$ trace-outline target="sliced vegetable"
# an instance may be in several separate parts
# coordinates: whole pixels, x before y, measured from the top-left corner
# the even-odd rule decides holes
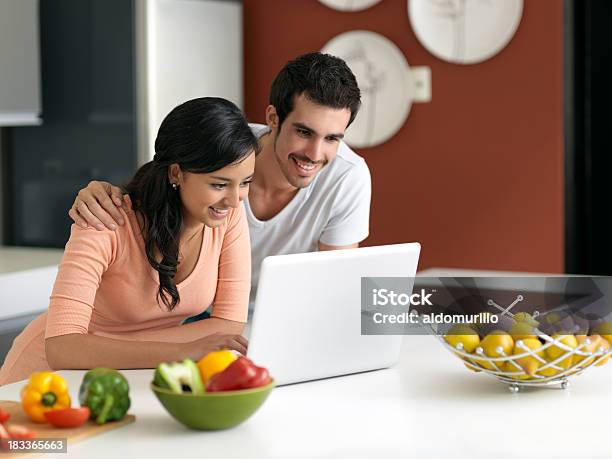
[[[159,387],[168,389],[177,394],[183,393],[204,394],[204,387],[198,367],[194,361],[190,359],[186,359],[181,362],[161,363],[157,368],[154,375],[154,384]]]
[[[87,372],[85,375],[79,391],[79,400],[81,405],[88,407],[91,411],[91,419],[94,419],[96,423],[101,424],[111,421],[117,421],[123,419],[127,412],[131,404],[129,396],[129,386],[127,381],[123,375],[116,370],[108,368],[97,368]]]
[[[91,410],[87,407],[82,407],[80,408],[69,408],[50,411],[45,413],[45,416],[49,423],[56,427],[63,428],[71,428],[78,427],[85,423],[89,418],[91,414]]]
[[[3,424],[7,422],[10,418],[11,414],[2,408],[0,406],[0,424]]]
[[[9,438],[14,439],[29,439],[36,438],[36,433],[30,429],[21,425],[13,424],[6,427],[7,433],[8,431]]]
[[[38,423],[44,423],[46,420],[44,413],[48,411],[70,407],[71,403],[67,384],[61,376],[52,372],[37,372],[32,374],[27,385],[21,390],[22,407],[31,420]]]
[[[0,424],[0,440],[4,440],[9,439],[11,438],[5,425]]]
[[[250,359],[244,357],[240,357],[231,364],[223,371],[212,376],[206,388],[207,392],[215,392],[228,391],[260,387],[268,384],[271,380],[267,369],[254,365]]]
[[[31,439],[36,438],[36,433],[28,428],[24,426],[18,425],[8,425],[0,424],[0,451],[10,451],[9,440]]]

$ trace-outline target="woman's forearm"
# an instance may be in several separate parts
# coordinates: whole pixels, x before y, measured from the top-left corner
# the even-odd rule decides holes
[[[55,370],[64,369],[88,369],[96,367],[107,367],[119,369],[154,368],[163,361],[178,360],[184,351],[180,344],[175,343],[147,341],[126,341],[88,334],[67,334],[46,339],[45,343],[47,360],[51,368]]]
[[[45,348],[47,360],[52,369],[86,369],[98,367],[107,367],[119,369],[153,368],[162,362],[190,358],[196,360],[210,352],[226,348],[246,355],[247,340],[231,330],[242,330],[242,324],[235,322],[228,327],[226,323],[221,332],[217,331],[217,327],[223,324],[214,320],[205,327],[189,327],[190,333],[200,331],[197,339],[190,339],[183,342],[162,341],[151,339],[137,339],[133,336],[120,337],[89,334],[70,334],[53,337],[45,340]],[[200,328],[206,328],[209,333],[203,337],[201,333]],[[172,338],[169,334],[165,338]]]
[[[244,323],[211,317],[209,318],[183,325],[163,329],[145,330],[130,333],[125,335],[125,339],[132,340],[165,342],[180,343],[187,343],[215,333],[230,334],[241,334],[245,325]]]

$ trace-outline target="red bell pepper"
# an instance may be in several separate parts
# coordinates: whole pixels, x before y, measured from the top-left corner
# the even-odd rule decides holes
[[[264,386],[268,384],[271,379],[269,373],[267,369],[263,367],[253,366],[256,370],[256,375],[242,388],[255,388]]]
[[[246,389],[264,386],[270,382],[270,377],[267,369],[254,365],[250,359],[244,357],[240,357],[233,362],[223,371],[212,376],[208,383],[206,388],[207,392],[216,392],[237,390]]]

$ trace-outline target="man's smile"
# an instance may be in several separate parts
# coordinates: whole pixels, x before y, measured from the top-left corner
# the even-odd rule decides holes
[[[301,157],[299,158],[294,155],[290,155],[290,158],[296,166],[297,170],[305,175],[311,175],[317,168],[325,163],[324,161],[313,162],[306,158]]]

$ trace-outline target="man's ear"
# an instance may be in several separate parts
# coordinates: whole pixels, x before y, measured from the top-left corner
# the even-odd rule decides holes
[[[266,123],[269,128],[273,130],[277,130],[278,128],[278,121],[279,123],[278,115],[276,109],[273,105],[268,105],[266,109],[265,115]]]
[[[180,186],[182,185],[183,175],[179,165],[176,163],[174,163],[169,166],[168,171],[168,178],[170,183],[173,184]]]

